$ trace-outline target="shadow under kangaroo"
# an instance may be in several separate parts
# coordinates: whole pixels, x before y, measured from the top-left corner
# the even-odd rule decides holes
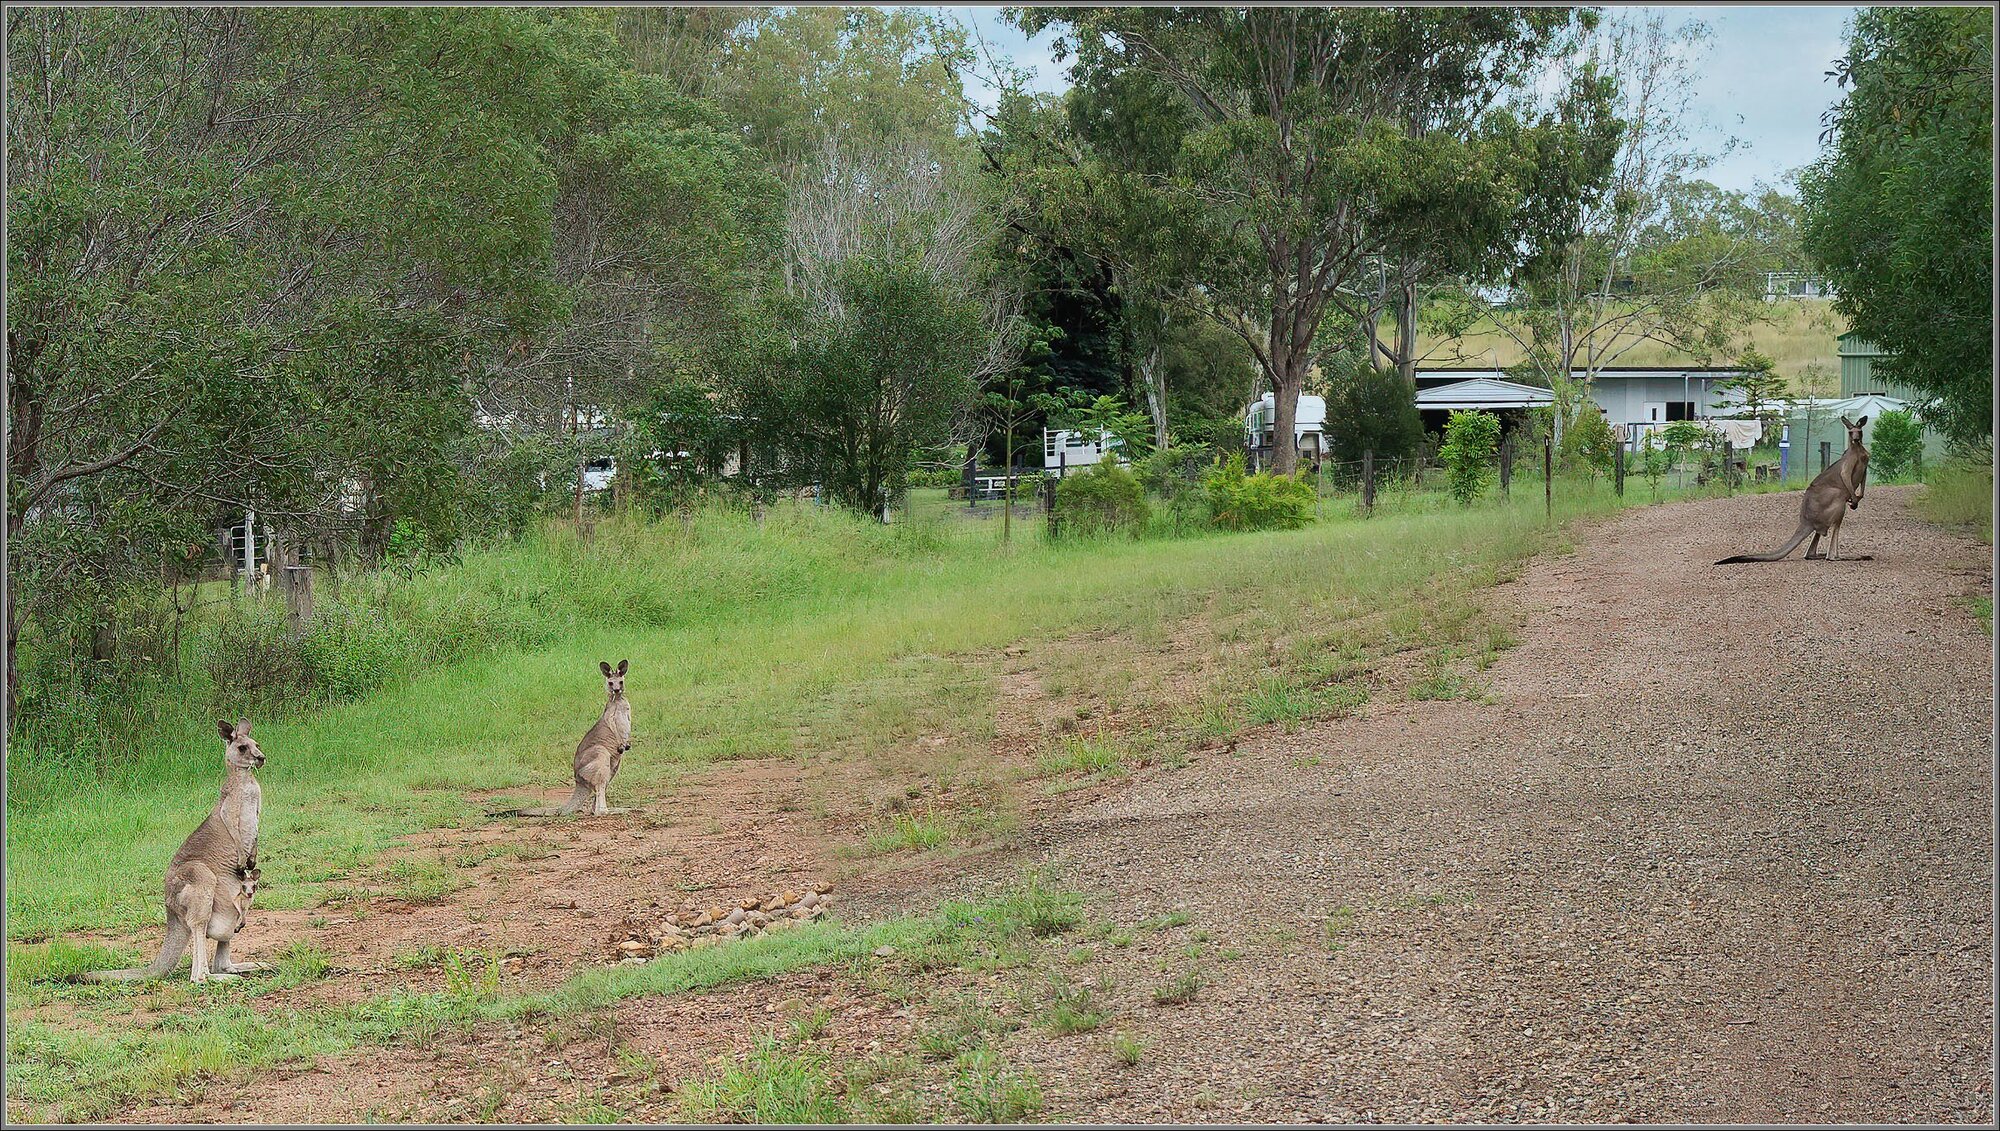
[[[491,810],[487,816],[561,816],[577,813],[589,802],[592,816],[628,812],[627,808],[611,808],[606,803],[606,790],[620,768],[623,756],[631,747],[630,709],[623,688],[628,661],[621,659],[615,669],[607,662],[599,662],[606,683],[607,703],[599,718],[578,744],[573,763],[575,786],[572,795],[559,807]]]
[[[165,874],[166,937],[158,957],[146,968],[84,972],[79,978],[95,983],[160,978],[170,973],[192,941],[192,981],[198,984],[271,969],[268,964],[232,962],[229,951],[234,935],[241,929],[260,874],[256,864],[256,847],[261,808],[261,789],[254,776],[266,758],[250,735],[251,725],[246,719],[234,725],[223,719],[217,724],[225,747],[226,773],[219,800],[208,816],[172,857]]]
[[[1839,560],[1872,560],[1872,555],[1839,556],[1836,551],[1838,536],[1845,511],[1857,509],[1863,497],[1869,456],[1862,440],[1862,430],[1869,418],[1864,416],[1858,421],[1841,420],[1848,433],[1849,443],[1841,458],[1816,476],[1804,492],[1799,526],[1791,540],[1780,549],[1761,554],[1740,554],[1718,560],[1716,565],[1750,562],[1771,562],[1784,559],[1810,535],[1813,540],[1805,555],[1806,559]],[[1824,555],[1816,553],[1822,535],[1829,541]]]

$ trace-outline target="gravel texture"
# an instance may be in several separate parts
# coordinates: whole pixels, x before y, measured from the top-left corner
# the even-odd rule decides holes
[[[1182,907],[1212,941],[1192,965],[1206,981],[1192,1002],[1139,1009],[1149,1050],[1134,1068],[1050,1042],[1036,1064],[1069,1117],[1098,1121],[1992,1122],[1993,812],[1991,642],[1964,598],[1992,592],[1988,549],[1915,520],[1906,489],[1876,489],[1849,522],[1842,549],[1877,560],[1711,566],[1719,556],[1779,544],[1795,522],[1796,492],[1637,510],[1585,531],[1575,554],[1544,559],[1493,595],[1528,617],[1519,645],[1481,676],[1488,701],[1409,702],[1382,695],[1362,716],[1287,735],[1264,733],[1180,773],[1147,779],[1035,831],[1039,858],[1070,871],[1098,905],[1154,914]],[[1121,978],[1167,979],[1172,961],[1132,959]]]

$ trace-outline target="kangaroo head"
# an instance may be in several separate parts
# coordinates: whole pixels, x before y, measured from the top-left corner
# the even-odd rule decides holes
[[[1851,421],[1843,416],[1840,420],[1846,429],[1850,445],[1861,445],[1863,441],[1863,430],[1870,417],[1864,416],[1857,421]]]
[[[218,720],[219,731],[225,746],[225,758],[228,765],[242,769],[254,769],[262,766],[266,758],[250,735],[251,724],[246,718],[233,725],[226,720]]]
[[[628,660],[621,659],[615,669],[607,662],[600,662],[600,668],[605,679],[609,698],[614,701],[623,697],[624,676],[627,670]]]
[[[239,886],[238,897],[245,905],[254,897],[254,893],[261,880],[261,871],[253,860],[246,864],[244,869],[239,875]]]

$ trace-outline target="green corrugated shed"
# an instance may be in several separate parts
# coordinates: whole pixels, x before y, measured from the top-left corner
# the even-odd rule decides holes
[[[1857,332],[1850,331],[1837,337],[1837,351],[1840,362],[1841,396],[1846,398],[1871,394],[1881,394],[1912,403],[1920,402],[1925,399],[1921,394],[1905,385],[1888,381],[1876,373],[1876,362],[1889,354],[1877,345],[1859,337]]]
[[[1908,385],[1886,380],[1876,373],[1877,361],[1890,355],[1876,344],[1860,337],[1855,330],[1837,336],[1837,350],[1840,361],[1841,395],[1845,398],[1881,395],[1905,402],[1921,421],[1922,413],[1918,407],[1928,398]],[[1942,459],[1946,449],[1943,436],[1926,425],[1924,432],[1924,458],[1927,464]]]

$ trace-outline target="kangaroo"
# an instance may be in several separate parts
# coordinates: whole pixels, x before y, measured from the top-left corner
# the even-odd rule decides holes
[[[1845,510],[1856,510],[1864,495],[1869,456],[1862,439],[1862,431],[1869,418],[1864,416],[1858,421],[1841,420],[1847,431],[1849,443],[1839,460],[1816,476],[1807,488],[1802,499],[1800,523],[1792,539],[1780,549],[1766,553],[1736,555],[1719,560],[1716,564],[1777,561],[1785,558],[1810,535],[1812,540],[1804,557],[1829,561],[1848,560],[1872,560],[1872,555],[1837,555],[1837,541]],[[1828,540],[1826,554],[1816,553],[1822,535]]]
[[[615,669],[607,662],[599,662],[606,685],[607,703],[599,718],[579,743],[574,758],[575,787],[571,796],[559,807],[495,811],[489,816],[563,816],[577,813],[588,803],[594,816],[621,813],[630,809],[607,807],[606,790],[620,768],[623,755],[631,748],[630,709],[622,688],[629,661],[621,659]]]
[[[233,962],[228,950],[243,921],[260,875],[255,860],[262,791],[254,776],[266,757],[250,735],[251,725],[247,719],[233,725],[223,719],[217,724],[225,747],[226,774],[217,805],[171,859],[165,874],[166,937],[158,957],[147,967],[84,973],[83,979],[98,983],[165,977],[193,942],[192,979],[196,984],[271,969],[267,964]]]

